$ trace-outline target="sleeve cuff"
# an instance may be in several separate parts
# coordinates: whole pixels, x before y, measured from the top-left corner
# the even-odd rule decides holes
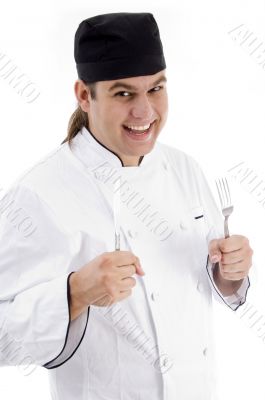
[[[81,343],[84,337],[86,331],[89,315],[90,307],[88,307],[87,312],[82,313],[79,317],[72,321],[71,322],[70,315],[70,282],[69,284],[70,277],[73,272],[68,275],[67,284],[67,292],[68,310],[68,314],[69,320],[66,334],[65,341],[63,348],[59,354],[59,355],[50,361],[44,364],[43,367],[50,369],[56,368],[60,366],[66,362],[74,355]]]
[[[228,306],[234,311],[236,311],[239,307],[245,303],[248,290],[250,286],[250,282],[248,276],[244,278],[242,283],[239,289],[233,294],[228,296],[224,296],[219,290],[215,283],[213,276],[213,271],[215,264],[212,264],[209,260],[209,256],[208,256],[207,260],[207,264],[206,267],[208,275],[213,290],[212,292],[215,299],[219,302],[224,303]]]

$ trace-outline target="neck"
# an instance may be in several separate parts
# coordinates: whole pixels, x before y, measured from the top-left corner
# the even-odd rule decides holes
[[[140,165],[142,160],[144,156],[142,156],[135,158],[136,157],[132,158],[122,158],[123,163],[125,167],[135,166],[139,166]]]
[[[122,162],[124,167],[131,166],[139,166],[144,156],[136,157],[131,157],[121,158],[118,154],[111,150],[105,145],[100,141],[97,138],[92,132],[90,128],[86,128],[93,137],[98,143],[109,151],[110,151],[117,156]]]

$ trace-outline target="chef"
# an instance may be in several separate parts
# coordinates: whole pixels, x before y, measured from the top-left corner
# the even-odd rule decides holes
[[[167,118],[166,66],[158,28],[151,13],[113,13],[88,18],[80,23],[75,36],[75,55],[78,77],[74,87],[79,106],[71,118],[67,136],[63,143],[22,174],[11,186],[0,202],[0,365],[42,366],[49,371],[52,400],[214,400],[214,352],[211,316],[213,298],[234,311],[244,303],[249,285],[248,273],[251,266],[252,250],[246,237],[238,235],[223,239],[223,222],[201,169],[195,160],[186,154],[157,140]]]

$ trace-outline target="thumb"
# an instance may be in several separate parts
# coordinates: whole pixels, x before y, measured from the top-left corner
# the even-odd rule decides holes
[[[140,261],[138,257],[137,256],[137,260],[135,264],[136,270],[136,272],[137,274],[142,276],[145,275],[145,272],[144,272],[140,263]]]
[[[219,241],[218,239],[214,239],[213,241],[212,239],[209,245],[209,250],[208,248],[210,260],[212,263],[216,263],[220,261],[221,261],[222,254],[219,247]]]

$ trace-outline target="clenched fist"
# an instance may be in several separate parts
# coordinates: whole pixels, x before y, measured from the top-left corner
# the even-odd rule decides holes
[[[219,262],[219,268],[220,274],[223,279],[230,280],[240,280],[247,276],[250,268],[252,265],[252,259],[253,251],[249,244],[249,240],[245,237],[241,235],[233,235],[225,239],[216,239],[211,241],[209,245],[209,255],[212,262]]]
[[[210,242],[209,247],[209,256],[212,263],[216,263],[213,272],[214,279],[217,286],[223,295],[228,296],[237,292],[243,281],[243,279],[247,277],[252,264],[252,259],[253,251],[249,244],[248,238],[241,235],[233,235],[224,239],[215,239]]]
[[[70,300],[71,321],[79,315],[91,305],[102,306],[106,306],[122,300],[131,295],[132,289],[136,284],[136,280],[132,276],[136,273],[142,276],[144,273],[140,264],[139,258],[129,251],[116,251],[112,252],[106,252],[98,256],[85,265],[79,270],[73,273],[69,278],[71,302]]]

